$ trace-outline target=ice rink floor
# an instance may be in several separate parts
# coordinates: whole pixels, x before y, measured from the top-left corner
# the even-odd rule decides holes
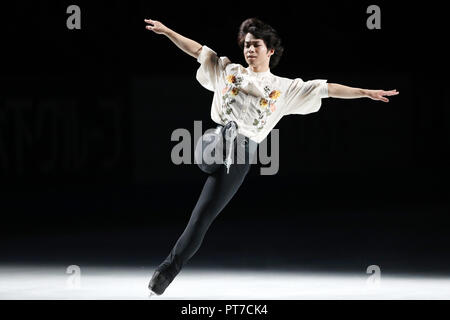
[[[433,300],[450,299],[450,277],[422,277],[409,275],[381,275],[377,278],[370,274],[330,273],[317,273],[294,271],[270,271],[225,269],[221,270],[199,269],[184,269],[161,296],[150,296],[147,286],[154,270],[142,267],[120,267],[36,266],[2,266],[0,270],[0,300],[79,300],[140,300],[144,299],[157,300],[248,300],[252,299],[271,300],[312,300],[319,299],[332,300],[401,299],[414,300],[418,299]]]

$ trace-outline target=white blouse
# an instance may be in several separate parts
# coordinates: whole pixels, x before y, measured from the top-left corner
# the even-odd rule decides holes
[[[261,72],[254,72],[249,67],[245,68],[241,65],[232,63],[226,56],[218,57],[216,53],[204,44],[197,60],[201,64],[196,73],[196,78],[202,86],[214,93],[211,109],[211,118],[216,124],[224,125],[229,121],[235,121],[238,126],[238,132],[258,143],[262,142],[283,116],[291,114],[306,114],[319,111],[321,104],[321,98],[328,98],[328,91],[327,80],[312,80],[304,82],[301,78],[292,79],[276,76],[269,71]]]

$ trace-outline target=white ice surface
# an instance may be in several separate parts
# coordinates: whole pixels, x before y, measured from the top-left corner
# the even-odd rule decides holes
[[[189,269],[185,268],[175,279],[161,296],[152,296],[152,299],[168,299],[245,300],[257,299],[280,300],[302,300],[323,299],[327,300],[366,299],[412,299],[450,299],[450,278],[442,277],[422,277],[407,275],[381,275],[378,283],[370,281],[371,275],[363,273],[357,274],[320,273],[285,271],[231,270]],[[123,300],[149,299],[149,291],[147,286],[153,272],[151,269],[142,267],[80,267],[80,274],[66,274],[67,266],[8,266],[0,266],[0,299],[5,300],[23,299],[64,300],[68,299],[103,300],[125,299]]]

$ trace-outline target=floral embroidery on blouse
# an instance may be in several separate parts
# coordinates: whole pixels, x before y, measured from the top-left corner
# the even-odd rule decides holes
[[[281,96],[281,91],[273,89],[268,86],[264,86],[264,96],[260,98],[259,103],[256,110],[258,114],[257,118],[254,117],[253,124],[258,130],[262,130],[267,122],[267,117],[271,115],[276,109],[275,101]],[[228,75],[226,78],[226,86],[222,90],[222,109],[219,113],[220,118],[225,124],[227,121],[227,115],[230,115],[233,111],[231,105],[236,102],[235,98],[239,93],[243,78],[241,75]]]
[[[226,78],[227,85],[223,88],[222,93],[222,111],[220,114],[221,119],[223,122],[227,122],[225,115],[231,114],[232,112],[231,104],[235,103],[235,98],[239,92],[239,87],[242,83],[243,77],[238,75],[228,75]]]
[[[254,119],[253,124],[259,131],[263,128],[267,121],[267,117],[271,115],[276,109],[275,101],[280,97],[281,91],[277,90],[273,90],[268,86],[264,87],[265,96],[260,99],[259,103],[260,109],[256,109],[259,115],[257,119]]]

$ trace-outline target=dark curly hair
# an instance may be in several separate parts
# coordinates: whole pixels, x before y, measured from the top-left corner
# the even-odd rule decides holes
[[[248,18],[241,23],[238,34],[237,40],[238,44],[243,51],[245,38],[247,33],[251,33],[255,37],[263,40],[268,50],[274,49],[274,52],[270,59],[269,66],[270,68],[274,68],[278,64],[281,57],[283,53],[284,49],[281,45],[281,39],[276,30],[269,25],[265,23],[257,18]]]

